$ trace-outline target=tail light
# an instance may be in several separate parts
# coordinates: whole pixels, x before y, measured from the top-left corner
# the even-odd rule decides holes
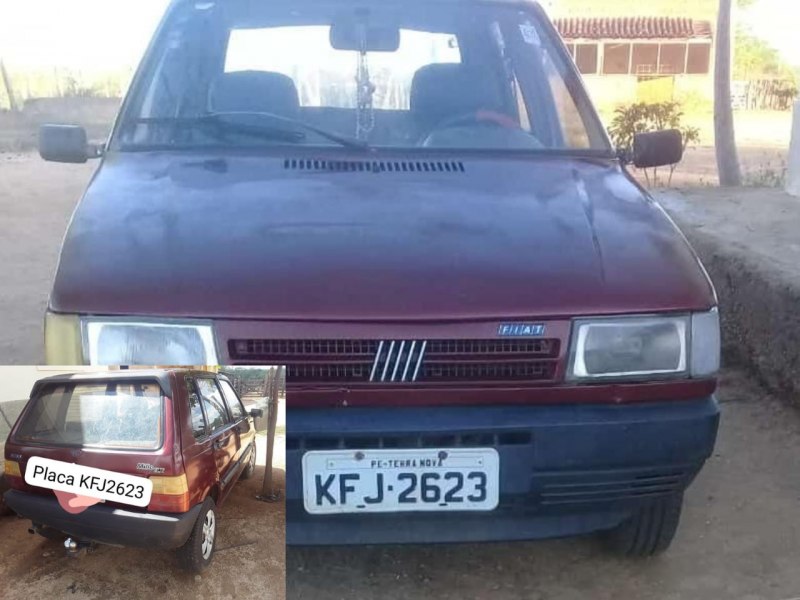
[[[187,512],[190,507],[190,500],[188,488],[188,481],[186,475],[184,474],[177,476],[154,476],[149,478],[153,485],[153,489],[151,499],[147,510],[154,512],[161,512],[180,513]]]
[[[4,467],[4,476],[8,483],[12,487],[19,487],[23,482],[20,466],[18,462],[6,459]]]

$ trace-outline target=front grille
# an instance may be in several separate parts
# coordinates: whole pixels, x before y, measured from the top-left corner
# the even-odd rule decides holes
[[[354,449],[406,449],[429,448],[481,448],[531,445],[532,441],[532,432],[528,429],[498,433],[487,432],[434,434],[398,434],[343,436],[323,436],[319,435],[297,436],[288,436],[286,440],[286,451],[298,450],[307,451]]]
[[[531,361],[516,363],[481,363],[467,364],[437,363],[427,364],[423,371],[423,378],[427,381],[458,381],[462,380],[513,381],[552,379],[554,377],[555,363],[551,361]]]
[[[292,340],[238,339],[230,340],[228,349],[231,361],[237,364],[286,364],[288,381],[292,383],[337,384],[387,384],[483,382],[500,383],[539,382],[553,380],[556,376],[560,347],[559,339],[447,339],[425,340]]]
[[[691,469],[678,467],[667,469],[647,469],[587,472],[534,473],[532,480],[534,487],[539,489],[539,499],[542,505],[582,504],[603,501],[629,500],[674,494],[685,488],[689,483],[693,474]]]

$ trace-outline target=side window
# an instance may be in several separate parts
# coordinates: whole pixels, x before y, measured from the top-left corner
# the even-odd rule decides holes
[[[208,423],[212,432],[216,431],[226,425],[229,421],[227,413],[221,393],[218,387],[213,379],[199,378],[196,383],[199,393],[208,418]]]
[[[201,439],[207,435],[206,422],[205,416],[203,412],[202,405],[199,394],[196,389],[194,380],[186,379],[186,384],[187,392],[191,414],[191,423],[193,435],[197,439]]]
[[[232,386],[226,381],[220,379],[219,383],[223,392],[226,403],[234,420],[234,422],[246,417],[246,413],[241,401]]]

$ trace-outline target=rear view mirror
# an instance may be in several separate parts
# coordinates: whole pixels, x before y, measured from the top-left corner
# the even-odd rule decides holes
[[[90,158],[95,158],[99,156],[98,149],[88,143],[86,130],[82,127],[70,125],[44,125],[40,127],[39,140],[39,151],[42,158],[47,161],[69,163],[85,163]]]
[[[634,138],[633,149],[633,163],[638,168],[648,168],[672,165],[680,162],[683,155],[683,143],[681,134],[677,129],[636,134]]]
[[[375,52],[396,52],[400,45],[400,32],[398,28],[382,25],[372,25],[367,22],[365,14],[364,19],[354,18],[344,18],[333,23],[330,30],[330,43],[335,50]]]
[[[261,418],[265,415],[263,409],[251,409],[249,413],[250,416],[255,419],[256,418]]]

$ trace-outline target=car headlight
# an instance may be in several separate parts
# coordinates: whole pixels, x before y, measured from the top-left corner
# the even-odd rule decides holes
[[[50,364],[128,365],[217,365],[218,361],[212,325],[207,322],[94,317],[86,318],[48,313],[45,331],[47,360]]]
[[[652,379],[683,376],[688,377],[703,377],[713,375],[718,370],[720,361],[719,313],[715,309],[710,312],[676,316],[637,316],[613,318],[579,319],[574,324],[568,374],[569,380],[640,379],[645,378]]]

